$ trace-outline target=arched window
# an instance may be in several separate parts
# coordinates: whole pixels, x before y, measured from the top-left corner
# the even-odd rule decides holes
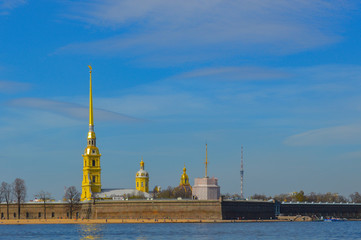
[[[139,182],[137,182],[137,187],[139,187]]]
[[[143,182],[141,182],[141,187],[143,187]]]
[[[96,177],[97,176],[92,176],[93,183],[95,183]]]
[[[92,160],[92,166],[95,166],[95,160]]]

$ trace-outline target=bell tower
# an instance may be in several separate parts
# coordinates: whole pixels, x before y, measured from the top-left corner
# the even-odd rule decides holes
[[[101,174],[100,159],[101,153],[100,155],[99,150],[96,146],[96,136],[94,130],[93,112],[92,93],[92,67],[88,66],[90,70],[90,81],[89,104],[89,130],[87,138],[87,146],[85,149],[83,156],[83,173],[82,188],[81,201],[91,200],[93,193],[97,193],[101,192]]]

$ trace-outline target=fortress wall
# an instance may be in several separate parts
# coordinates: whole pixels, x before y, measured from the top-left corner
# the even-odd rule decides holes
[[[245,201],[187,200],[134,200],[130,201],[101,201],[85,203],[81,204],[79,209],[73,212],[73,218],[82,218],[105,219],[140,219],[144,218],[157,219],[208,219],[212,220],[229,219],[266,219],[275,218],[276,207],[279,207],[281,215],[297,216],[295,215],[352,218],[361,218],[361,204],[346,204],[292,203],[282,204],[278,203],[258,201]],[[25,203],[21,205],[21,219],[44,219],[44,208],[42,203]],[[46,203],[46,219],[65,219],[69,218],[67,204],[63,203]],[[17,219],[17,204],[9,204],[9,219]],[[6,220],[6,204],[2,203],[0,206],[0,215]]]
[[[239,200],[233,201],[224,200],[222,203],[222,215],[223,219],[275,219],[275,205],[273,202],[257,201],[251,201]]]
[[[298,215],[307,216],[339,217],[344,218],[361,218],[361,204],[355,204],[351,203],[347,204],[334,203],[281,203],[280,206],[280,214],[288,216],[294,216]]]
[[[44,219],[44,205],[41,203],[25,203],[21,205],[21,210],[20,219]],[[66,204],[62,203],[46,203],[46,218],[50,219],[67,218],[67,209]],[[9,204],[9,219],[18,219],[18,204]],[[0,206],[0,218],[5,219],[7,218],[7,205],[3,203]],[[74,215],[75,218],[75,212]]]
[[[137,200],[131,201],[98,201],[94,204],[91,202],[81,204],[80,208],[73,213],[73,218],[82,218],[105,219],[130,219],[153,218],[161,219],[165,218],[170,219],[222,219],[221,208],[221,203],[218,201],[170,200],[145,200],[141,201]],[[25,203],[21,205],[21,219],[44,219],[44,207],[42,203]],[[60,218],[64,219],[69,218],[69,211],[66,203],[46,203],[46,215],[47,219],[56,219]],[[9,204],[9,219],[17,219],[17,215],[18,211],[17,204]],[[6,210],[6,204],[0,204],[0,214],[2,213],[3,219],[7,219]]]
[[[149,201],[120,201],[96,202],[96,204],[92,206],[92,214],[93,218],[115,218],[128,218],[135,219],[139,218],[174,219],[222,219],[221,208],[221,203],[218,201],[205,201],[183,200],[153,200]]]

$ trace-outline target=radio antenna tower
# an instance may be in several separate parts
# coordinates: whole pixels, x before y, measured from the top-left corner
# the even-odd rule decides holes
[[[241,189],[240,195],[241,199],[244,199],[243,189],[244,179],[244,175],[243,160],[243,144],[241,147],[241,166],[240,173],[241,187],[240,185]]]

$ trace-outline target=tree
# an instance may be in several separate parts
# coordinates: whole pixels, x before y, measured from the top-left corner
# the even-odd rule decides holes
[[[49,201],[51,198],[51,194],[48,192],[46,192],[42,190],[37,194],[34,196],[39,199],[39,200],[43,202],[44,214],[44,219],[46,219],[46,201]]]
[[[64,197],[67,203],[67,208],[69,212],[69,216],[71,220],[72,218],[73,212],[79,209],[80,207],[80,197],[81,195],[75,187],[76,186],[72,186],[68,188],[67,187]]]
[[[0,192],[2,196],[2,199],[5,200],[7,207],[7,219],[9,219],[9,205],[12,200],[12,194],[11,196],[12,190],[11,185],[5,182],[2,182],[0,188]]]
[[[173,188],[170,186],[168,186],[168,188],[158,193],[157,198],[164,198],[168,199],[171,198],[175,198],[173,192],[174,192],[174,188]]]
[[[296,192],[294,195],[295,200],[299,202],[304,202],[306,198],[304,194],[304,192],[302,189],[300,192]]]
[[[271,197],[267,197],[266,195],[262,194],[255,194],[250,197],[250,198],[254,200],[265,200],[263,201],[271,199]]]
[[[17,203],[18,207],[18,219],[20,219],[20,211],[21,203],[25,201],[26,193],[26,188],[24,179],[16,178],[13,184],[13,191],[14,197]]]
[[[351,201],[357,203],[361,203],[361,195],[357,192],[356,192],[350,195],[350,197]]]

